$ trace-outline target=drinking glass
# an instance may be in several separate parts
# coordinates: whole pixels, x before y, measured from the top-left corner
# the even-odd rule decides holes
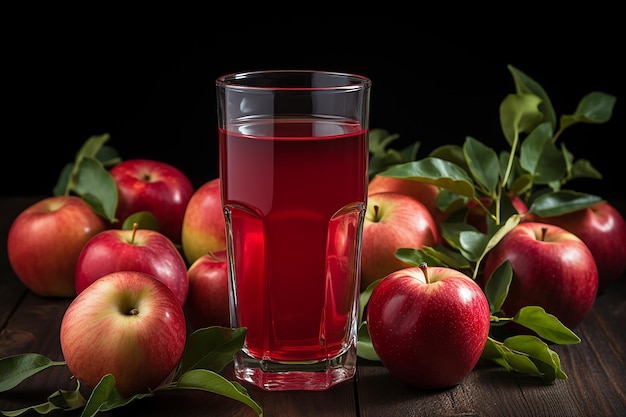
[[[226,222],[231,326],[247,328],[243,349],[234,357],[234,370],[237,378],[267,390],[325,390],[355,375],[360,277],[361,238],[366,206],[368,175],[368,129],[371,80],[356,74],[306,70],[269,70],[224,75],[216,79],[220,157],[220,170],[222,201]]]

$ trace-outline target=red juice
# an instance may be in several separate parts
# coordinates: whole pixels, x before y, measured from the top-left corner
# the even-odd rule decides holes
[[[271,361],[322,361],[340,354],[355,341],[356,302],[359,287],[360,235],[366,205],[368,144],[366,131],[355,122],[342,119],[286,119],[247,119],[227,131],[220,129],[220,157],[223,201],[227,216],[232,272],[231,280],[236,297],[236,316],[234,326],[248,328],[244,350],[254,358]]]

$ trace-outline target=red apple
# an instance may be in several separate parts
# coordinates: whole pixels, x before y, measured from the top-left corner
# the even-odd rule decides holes
[[[502,307],[506,316],[513,316],[521,308],[527,306],[539,306],[558,318],[566,327],[573,328],[580,324],[590,311],[595,300],[598,286],[598,271],[592,254],[583,241],[573,234],[558,226],[535,222],[525,222],[519,224],[506,234],[495,247],[488,252],[485,258],[483,271],[486,284],[495,269],[506,260],[510,262],[513,272],[513,276],[508,295]]]
[[[579,237],[587,246],[593,255],[597,265],[599,278],[598,293],[601,293],[620,278],[626,270],[626,222],[617,209],[608,202],[602,202],[581,210],[557,216],[545,217],[537,217],[537,221],[557,225]]]
[[[407,248],[420,249],[424,246],[433,246],[441,241],[437,225],[426,207],[414,198],[402,194],[390,192],[384,192],[369,195],[364,223],[362,240],[361,281],[361,289],[367,288],[370,284],[394,271],[410,266],[395,256],[396,249]]]
[[[368,194],[374,194],[380,192],[394,192],[410,196],[421,202],[430,212],[437,224],[441,224],[448,216],[437,207],[437,199],[439,192],[439,188],[431,184],[399,178],[376,175],[372,179],[368,185]]]
[[[96,234],[106,229],[106,221],[96,214],[86,202],[77,196],[55,196],[45,198],[36,202],[21,212],[14,220],[9,230],[7,243],[8,259],[16,275],[31,291],[41,296],[60,297],[72,297],[76,295],[75,286],[75,269],[80,252],[87,241]]]
[[[461,272],[451,268],[422,266],[399,270],[385,277],[373,290],[367,306],[367,324],[373,348],[392,376],[405,383],[419,389],[442,389],[457,385],[473,370],[481,355],[486,343],[490,327],[490,308],[484,292],[475,281]]]
[[[199,328],[211,326],[217,326],[230,327],[228,274],[227,270],[226,251],[222,250],[214,253],[208,253],[198,258],[188,269],[189,283],[189,291],[185,309],[189,324],[194,328]]]
[[[119,271],[104,276],[80,293],[70,304],[63,317],[60,330],[60,342],[64,358],[71,373],[84,385],[94,388],[105,374],[112,374],[115,378],[115,388],[125,399],[135,394],[145,393],[171,378],[182,355],[186,341],[186,324],[183,309],[173,293],[162,283],[150,275],[135,271]]]
[[[183,220],[182,231],[182,247],[186,260],[190,265],[201,256],[211,252],[222,250],[226,248],[225,220],[222,204],[219,178],[214,178],[201,186],[195,191],[188,203]]]
[[[176,244],[181,243],[181,233],[184,214],[188,203],[194,191],[193,186],[188,177],[179,169],[169,164],[159,161],[144,159],[133,159],[123,161],[110,169],[110,173],[117,187],[118,193],[118,205],[116,211],[116,216],[120,225],[131,215],[138,212],[147,211],[153,215],[158,223],[159,231],[166,236]]]
[[[144,272],[155,277],[164,283],[173,292],[180,304],[184,305],[187,297],[189,284],[186,264],[182,256],[172,241],[159,232],[146,229],[123,230],[112,229],[101,232],[91,238],[84,246],[77,261],[75,273],[76,291],[79,294],[95,281],[110,273],[124,270]]]

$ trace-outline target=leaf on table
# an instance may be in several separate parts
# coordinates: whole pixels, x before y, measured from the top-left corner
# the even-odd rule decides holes
[[[546,312],[542,307],[536,306],[527,306],[520,309],[512,319],[511,321],[521,325],[533,331],[539,336],[544,339],[559,344],[577,344],[581,342],[580,338],[553,315]]]
[[[567,375],[561,370],[560,361],[557,354],[549,348],[547,344],[537,337],[528,335],[510,336],[502,342],[504,346],[509,349],[516,352],[520,352],[527,356],[539,370],[541,379],[546,383],[552,383],[556,379],[567,379]]]
[[[175,379],[184,373],[194,369],[206,369],[216,372],[220,372],[229,363],[233,360],[234,354],[240,350],[243,346],[246,333],[246,328],[237,328],[235,329],[217,326],[202,328],[195,331],[190,335],[181,359],[179,369],[177,370]]]
[[[249,395],[244,387],[240,383],[229,381],[220,375],[212,371],[205,369],[193,369],[182,374],[176,383],[172,384],[164,389],[170,390],[187,389],[193,389],[206,391],[227,397],[247,405],[256,412],[260,417],[264,414],[259,404],[254,401]]]
[[[511,372],[515,372],[527,375],[540,377],[547,384],[553,383],[555,379],[567,379],[567,375],[562,371],[560,361],[558,354],[550,349],[547,344],[537,337],[529,335],[520,335],[510,337],[501,342],[495,340],[489,337],[480,358],[491,361]]]
[[[58,390],[48,397],[48,402],[19,409],[10,411],[4,410],[0,412],[4,416],[13,417],[28,413],[34,412],[41,415],[44,415],[57,410],[69,411],[79,409],[85,405],[86,401],[80,392],[80,384],[77,380],[77,385],[76,389],[72,391],[64,390]]]
[[[0,380],[0,393],[12,389],[26,379],[42,371],[52,367],[65,365],[65,361],[53,361],[44,355],[33,353],[26,353],[5,357],[0,359],[0,375],[2,375],[2,380]]]
[[[136,394],[128,398],[123,398],[115,388],[115,379],[113,375],[107,373],[100,381],[92,391],[87,401],[81,414],[81,417],[91,417],[95,416],[99,413],[109,411],[124,406],[133,401],[154,396],[154,392]]]

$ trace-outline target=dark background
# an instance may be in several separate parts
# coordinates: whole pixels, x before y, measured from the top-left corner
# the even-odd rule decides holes
[[[575,182],[570,187],[610,198],[624,198],[623,147],[624,107],[622,25],[610,11],[602,11],[556,28],[554,21],[537,22],[538,10],[519,24],[497,19],[491,27],[472,21],[464,25],[428,26],[428,18],[402,19],[372,15],[356,20],[348,15],[311,23],[292,19],[273,19],[216,10],[202,12],[191,10],[183,16],[170,16],[165,9],[158,18],[136,14],[131,18],[105,18],[97,12],[64,19],[50,18],[42,11],[35,17],[22,14],[14,16],[21,23],[3,39],[3,96],[2,195],[49,195],[64,164],[73,160],[76,152],[89,136],[105,133],[112,135],[108,144],[119,151],[123,159],[146,158],[169,162],[186,172],[196,187],[217,175],[217,145],[215,79],[224,73],[275,68],[307,68],[359,73],[373,79],[370,127],[400,134],[397,148],[420,140],[420,157],[441,144],[461,144],[469,135],[499,150],[509,149],[499,127],[499,105],[507,94],[516,92],[507,64],[513,65],[544,86],[558,115],[574,113],[579,100],[590,91],[603,91],[618,97],[612,119],[604,125],[574,125],[561,137],[576,158],[587,158],[604,175],[604,179]]]

